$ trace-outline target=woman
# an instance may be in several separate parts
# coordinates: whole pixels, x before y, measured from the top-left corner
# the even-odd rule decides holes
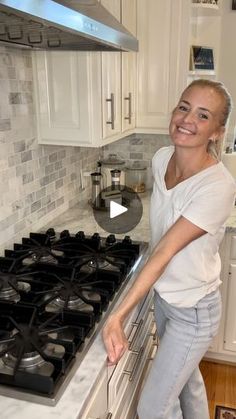
[[[208,348],[212,339],[216,335],[220,319],[221,309],[221,302],[219,290],[220,280],[220,261],[218,249],[224,234],[224,223],[230,214],[235,197],[235,182],[222,163],[217,160],[215,150],[217,150],[225,132],[225,127],[231,108],[231,98],[222,83],[200,79],[192,82],[184,91],[178,104],[172,114],[169,130],[173,146],[162,148],[154,155],[153,162],[154,188],[151,200],[150,219],[153,251],[148,261],[137,277],[135,282],[118,308],[108,319],[103,332],[104,341],[110,364],[117,363],[128,346],[123,329],[123,321],[141,298],[154,286],[155,317],[160,344],[149,375],[144,387],[138,406],[139,419],[209,419],[206,393],[203,381],[198,365]]]

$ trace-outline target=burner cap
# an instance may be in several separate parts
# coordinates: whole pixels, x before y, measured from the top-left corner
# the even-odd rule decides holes
[[[113,187],[109,187],[102,190],[96,199],[96,207],[93,208],[94,217],[98,225],[104,230],[110,233],[117,234],[121,234],[126,233],[134,229],[141,220],[143,212],[142,202],[138,194],[132,189],[122,185],[113,190]]]

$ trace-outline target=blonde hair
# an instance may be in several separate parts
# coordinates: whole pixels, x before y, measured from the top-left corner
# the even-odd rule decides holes
[[[216,93],[222,98],[222,112],[221,117],[219,121],[219,125],[225,127],[228,121],[232,108],[232,99],[230,94],[227,89],[222,82],[205,79],[196,79],[188,85],[184,91],[186,91],[190,88],[195,86],[205,88],[213,88]],[[219,159],[221,155],[222,148],[223,138],[219,138],[214,141],[210,140],[209,141],[207,149],[208,153],[212,155],[216,158]]]

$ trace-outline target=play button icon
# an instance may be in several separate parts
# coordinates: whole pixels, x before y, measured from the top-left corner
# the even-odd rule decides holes
[[[102,190],[96,198],[95,203],[96,207],[93,207],[93,211],[94,217],[98,225],[107,232],[115,234],[123,234],[129,232],[134,229],[141,220],[143,211],[142,202],[139,194],[132,189],[122,185],[118,186],[120,187],[115,188],[111,186]]]
[[[110,218],[114,218],[122,214],[127,211],[129,210],[125,207],[119,204],[114,201],[110,201]]]

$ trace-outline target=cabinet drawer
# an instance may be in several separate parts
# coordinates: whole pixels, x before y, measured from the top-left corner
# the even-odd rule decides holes
[[[143,372],[147,365],[147,361],[153,346],[153,337],[148,335],[142,347],[143,349],[142,355],[140,358],[138,367],[134,379],[131,381],[129,381],[129,376],[124,375],[124,381],[117,396],[114,400],[113,406],[111,407],[112,415],[112,419],[128,419],[133,417],[137,407],[138,401],[139,390],[142,385],[143,377]]]
[[[230,255],[230,259],[236,259],[236,235],[233,235],[231,238],[231,246]]]
[[[141,323],[142,327],[139,331],[138,335],[136,335],[134,340],[132,340],[132,349],[129,350],[125,356],[119,363],[112,376],[109,382],[109,406],[119,405],[119,401],[124,397],[124,395],[128,390],[128,388],[132,387],[133,383],[138,381],[142,373],[142,370],[146,360],[147,355],[145,355],[150,338],[153,340],[151,333],[153,321],[153,317],[152,312],[149,311],[148,315],[144,323]]]

